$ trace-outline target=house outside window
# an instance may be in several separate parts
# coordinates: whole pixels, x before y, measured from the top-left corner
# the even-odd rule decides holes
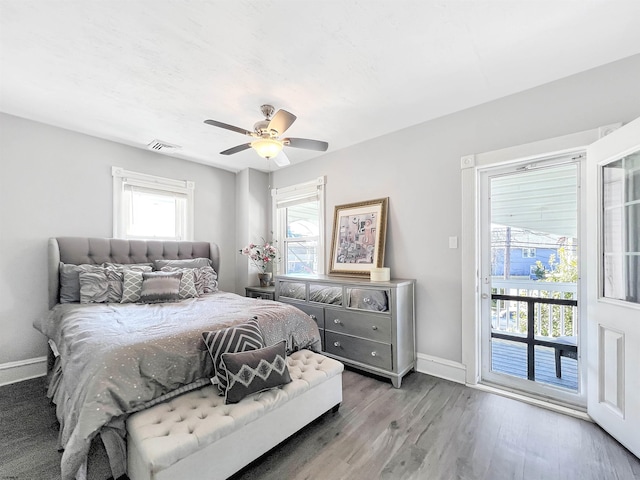
[[[119,167],[112,167],[113,185],[113,234],[114,238],[131,239],[182,240],[193,241],[193,197],[195,186],[194,182],[170,179],[125,170]]]
[[[307,274],[311,275],[324,273],[324,190],[325,178],[319,176],[316,180],[304,183],[272,190],[274,227],[274,234],[281,257],[281,261],[275,265],[279,274]]]
[[[536,248],[522,248],[522,257],[525,258],[535,258],[536,256]]]

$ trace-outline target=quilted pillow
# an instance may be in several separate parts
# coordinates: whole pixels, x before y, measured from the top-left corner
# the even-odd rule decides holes
[[[217,292],[218,290],[217,274],[212,267],[201,267],[194,271],[196,287],[200,295],[204,294]]]
[[[283,385],[291,382],[291,378],[288,370],[286,358],[286,341],[283,340],[275,345],[259,349],[235,353],[222,353],[221,358],[221,364],[226,374],[225,404],[237,403],[248,395]]]
[[[80,298],[80,302],[84,304],[89,303],[104,303],[108,301],[109,288],[109,284],[106,272],[103,268],[101,271],[85,272],[79,272]]]
[[[226,380],[226,374],[222,365],[222,359],[221,357],[223,353],[234,353],[252,350],[256,350],[265,347],[263,336],[257,321],[254,317],[245,323],[213,331],[203,332],[202,335],[206,346],[212,359],[215,370],[215,379],[217,379],[220,395],[224,394],[227,385]]]
[[[152,303],[171,302],[179,300],[179,292],[181,280],[183,274],[180,272],[142,272],[142,284],[140,296],[140,300],[145,303]]]
[[[82,272],[91,272],[102,271],[103,269],[99,265],[83,264],[79,265],[67,264],[60,262],[59,267],[60,293],[60,303],[69,303],[80,302],[80,291],[79,274]]]

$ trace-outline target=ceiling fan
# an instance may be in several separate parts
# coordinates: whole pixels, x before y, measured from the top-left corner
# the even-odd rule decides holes
[[[239,145],[220,152],[223,155],[231,155],[252,148],[261,156],[268,159],[273,159],[278,166],[287,166],[290,162],[283,150],[284,146],[320,151],[326,151],[328,147],[328,142],[301,138],[279,138],[293,123],[297,117],[289,112],[281,109],[274,114],[275,108],[271,105],[264,104],[260,107],[265,119],[255,123],[252,131],[213,120],[207,119],[204,123],[240,133],[255,138],[251,142]]]

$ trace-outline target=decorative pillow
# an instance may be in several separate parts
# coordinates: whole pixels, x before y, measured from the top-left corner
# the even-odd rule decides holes
[[[105,269],[109,285],[108,297],[107,302],[112,303],[118,303],[122,301],[124,277],[123,272],[126,270],[141,272],[148,272],[152,271],[152,264],[118,264],[106,262],[102,264]]]
[[[198,297],[199,296],[195,285],[195,277],[193,269],[181,269],[182,277],[180,282],[179,291],[179,298],[182,299]]]
[[[179,293],[180,299],[198,297],[199,293],[196,286],[195,279],[195,273],[197,269],[187,268],[163,267],[161,271],[166,272],[180,272],[183,274],[180,285],[180,289]]]
[[[102,267],[97,265],[85,264],[77,265],[60,263],[59,267],[60,293],[60,303],[69,303],[80,302],[80,289],[79,276],[80,272],[91,272],[102,271]]]
[[[112,268],[118,270],[122,270],[131,269],[139,271],[153,271],[154,263],[138,263],[124,264],[108,262],[105,262],[101,265],[105,268]]]
[[[120,303],[134,303],[139,301],[141,293],[143,280],[142,276],[144,272],[139,272],[131,270],[124,270],[123,275],[123,289]]]
[[[217,274],[212,267],[203,267],[197,269],[194,271],[195,277],[196,288],[199,294],[200,295],[204,294],[217,292],[218,290]]]
[[[80,296],[80,302],[85,304],[88,303],[104,303],[108,301],[109,283],[105,269],[101,269],[101,271],[89,272],[79,272]]]
[[[225,404],[237,403],[248,395],[283,385],[291,382],[286,359],[286,341],[283,340],[275,345],[259,349],[235,353],[222,353],[221,358],[221,364],[226,374],[227,385],[225,391]]]
[[[217,275],[215,271],[212,267],[192,268],[181,268],[169,266],[164,266],[161,271],[177,272],[176,271],[184,272],[188,270],[193,271],[195,287],[198,296],[208,293],[213,293],[218,291]]]
[[[202,333],[203,338],[212,359],[215,370],[215,377],[218,381],[218,386],[220,394],[224,394],[226,387],[226,375],[221,362],[221,355],[224,353],[233,353],[259,349],[265,347],[263,336],[257,321],[254,317],[245,323],[222,329]]]
[[[182,272],[142,272],[142,286],[140,296],[140,300],[145,303],[152,303],[171,302],[180,300],[179,294],[180,284],[182,276]]]
[[[209,258],[199,257],[201,258],[185,259],[180,260],[160,259],[155,261],[154,264],[156,270],[161,270],[165,267],[184,268],[194,268],[211,267],[212,263]]]

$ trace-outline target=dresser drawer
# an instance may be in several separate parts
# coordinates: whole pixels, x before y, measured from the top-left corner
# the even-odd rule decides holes
[[[381,342],[391,343],[391,319],[389,315],[372,314],[335,309],[325,308],[325,328],[332,331],[360,337]]]
[[[392,353],[391,345],[363,339],[335,333],[327,330],[325,333],[325,345],[324,350],[331,354],[349,359],[365,364],[388,370],[392,370]]]
[[[311,316],[318,325],[319,328],[325,328],[325,321],[324,308],[315,306],[312,305],[295,303],[291,302],[286,302],[295,306],[306,313]]]

